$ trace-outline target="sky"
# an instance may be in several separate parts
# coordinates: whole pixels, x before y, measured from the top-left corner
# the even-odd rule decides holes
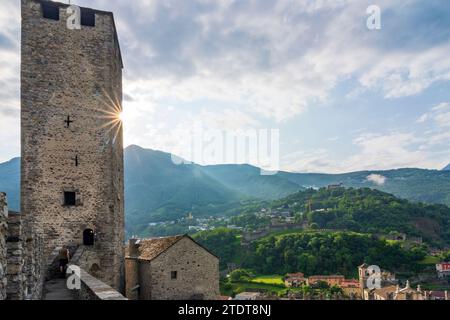
[[[123,85],[124,94],[123,117],[125,145],[137,144],[143,147],[184,155],[189,154],[179,142],[191,133],[194,126],[199,125],[205,130],[221,130],[227,132],[247,130],[258,132],[277,130],[280,169],[298,172],[322,172],[331,173],[411,167],[441,169],[450,162],[450,6],[447,0],[370,0],[277,0],[133,0],[76,0],[73,4],[114,12],[124,62]],[[20,0],[1,0],[0,6],[0,163],[20,154]],[[372,5],[379,6],[381,15],[380,29],[369,29],[367,8]],[[214,159],[198,159],[201,164],[214,163]]]

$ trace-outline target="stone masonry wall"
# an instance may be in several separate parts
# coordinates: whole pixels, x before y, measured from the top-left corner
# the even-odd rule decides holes
[[[140,299],[167,300],[181,300],[200,299],[211,300],[216,299],[219,295],[219,259],[187,237],[186,236],[149,263],[141,260],[140,276],[141,292],[147,292],[146,296],[141,296]],[[177,271],[177,279],[171,279],[171,271]],[[148,296],[148,288],[151,288],[151,292]],[[147,265],[151,265],[150,269]]]
[[[22,237],[21,216],[18,214],[9,214],[8,219],[7,248],[7,297],[8,300],[21,300],[25,299],[27,294],[26,285],[26,276],[24,270],[25,261]]]
[[[95,244],[92,248],[100,259],[97,274],[103,281],[119,290],[123,289],[124,239],[123,180],[123,155],[122,128],[117,116],[121,109],[122,93],[122,62],[112,13],[95,10],[95,27],[82,26],[80,30],[69,30],[66,25],[68,16],[66,12],[67,5],[54,2],[59,8],[59,21],[43,18],[41,0],[22,0],[21,101],[22,145],[21,182],[21,212],[25,219],[27,243],[36,241],[34,233],[45,243],[44,256],[45,261],[56,247],[83,245],[83,230],[93,229],[96,235]],[[64,206],[64,192],[76,192],[76,206]],[[27,263],[33,261],[31,245],[26,250]],[[28,270],[28,278],[37,272]]]
[[[5,193],[0,193],[0,301],[5,299],[12,300],[32,299],[36,300],[41,299],[43,282],[41,266],[42,264],[42,240],[35,236],[34,241],[27,244],[32,254],[30,263],[26,263],[26,257],[24,248],[25,244],[24,238],[22,217],[19,213],[8,212],[6,197]]]
[[[5,240],[7,235],[7,223],[6,221],[8,213],[6,198],[5,193],[0,193],[0,300],[6,300],[6,293],[7,279],[6,275],[7,261],[6,256],[7,258],[7,251],[6,244]]]
[[[27,287],[26,290],[27,294],[26,298],[32,300],[39,300],[42,298],[43,288],[43,284],[47,270],[47,266],[44,259],[43,252],[43,242],[42,237],[36,235],[31,239],[27,239],[25,245],[30,252],[30,254],[25,256],[25,264],[23,269],[26,279],[26,283]]]

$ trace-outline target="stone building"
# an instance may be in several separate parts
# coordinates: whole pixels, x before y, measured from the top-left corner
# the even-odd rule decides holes
[[[22,0],[21,92],[21,211],[23,222],[26,266],[33,266],[32,253],[37,237],[42,237],[44,245],[44,259],[48,258],[56,247],[85,245],[90,247],[89,253],[99,261],[94,265],[83,266],[89,271],[92,266],[99,278],[117,289],[123,287],[124,239],[123,167],[122,127],[118,116],[121,110],[122,92],[122,59],[113,14],[93,9],[81,8],[81,29],[69,29],[66,24],[69,17],[67,4],[41,0]]]
[[[288,273],[285,278],[284,282],[286,287],[300,287],[306,284],[307,282],[307,278],[305,278],[304,274],[300,272],[296,273]]]
[[[411,288],[409,281],[407,281],[405,288],[400,288],[399,285],[392,285],[376,289],[365,289],[364,300],[426,300],[426,293],[421,290],[420,286],[417,287],[417,289]]]
[[[141,240],[131,239],[128,246],[126,256],[126,295],[128,299],[155,300],[197,300],[204,299],[210,300],[219,298],[219,260],[216,256],[200,245],[187,235],[179,236],[150,239]]]
[[[339,286],[345,279],[345,277],[341,275],[315,275],[309,277],[307,283],[309,286],[313,285],[318,282],[326,282],[330,287],[333,286]]]
[[[358,274],[360,286],[360,294],[363,299],[368,299],[368,292],[369,292],[367,284],[368,280],[371,275],[371,271],[370,266],[366,263],[361,264],[363,265],[358,266]],[[381,287],[396,286],[398,283],[395,274],[385,270],[380,270],[380,279],[379,283]],[[374,272],[372,269],[372,273]]]

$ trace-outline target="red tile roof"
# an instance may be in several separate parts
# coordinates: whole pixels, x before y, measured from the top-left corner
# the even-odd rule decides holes
[[[171,236],[173,237],[168,237],[148,239],[144,239],[139,241],[139,259],[148,261],[152,260],[168,249],[185,236]]]

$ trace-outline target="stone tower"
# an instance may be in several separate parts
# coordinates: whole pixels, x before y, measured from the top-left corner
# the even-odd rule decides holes
[[[107,283],[118,289],[123,289],[124,240],[123,153],[122,126],[118,116],[121,110],[122,92],[122,59],[114,19],[112,13],[81,7],[81,29],[69,29],[66,24],[69,17],[67,4],[41,0],[22,0],[21,95],[21,151],[22,155],[21,172],[21,211],[28,226],[28,237],[32,238],[33,231],[44,238],[44,256],[48,257],[55,248],[61,246],[84,246],[88,255],[87,264],[90,258],[96,262],[90,271]]]

